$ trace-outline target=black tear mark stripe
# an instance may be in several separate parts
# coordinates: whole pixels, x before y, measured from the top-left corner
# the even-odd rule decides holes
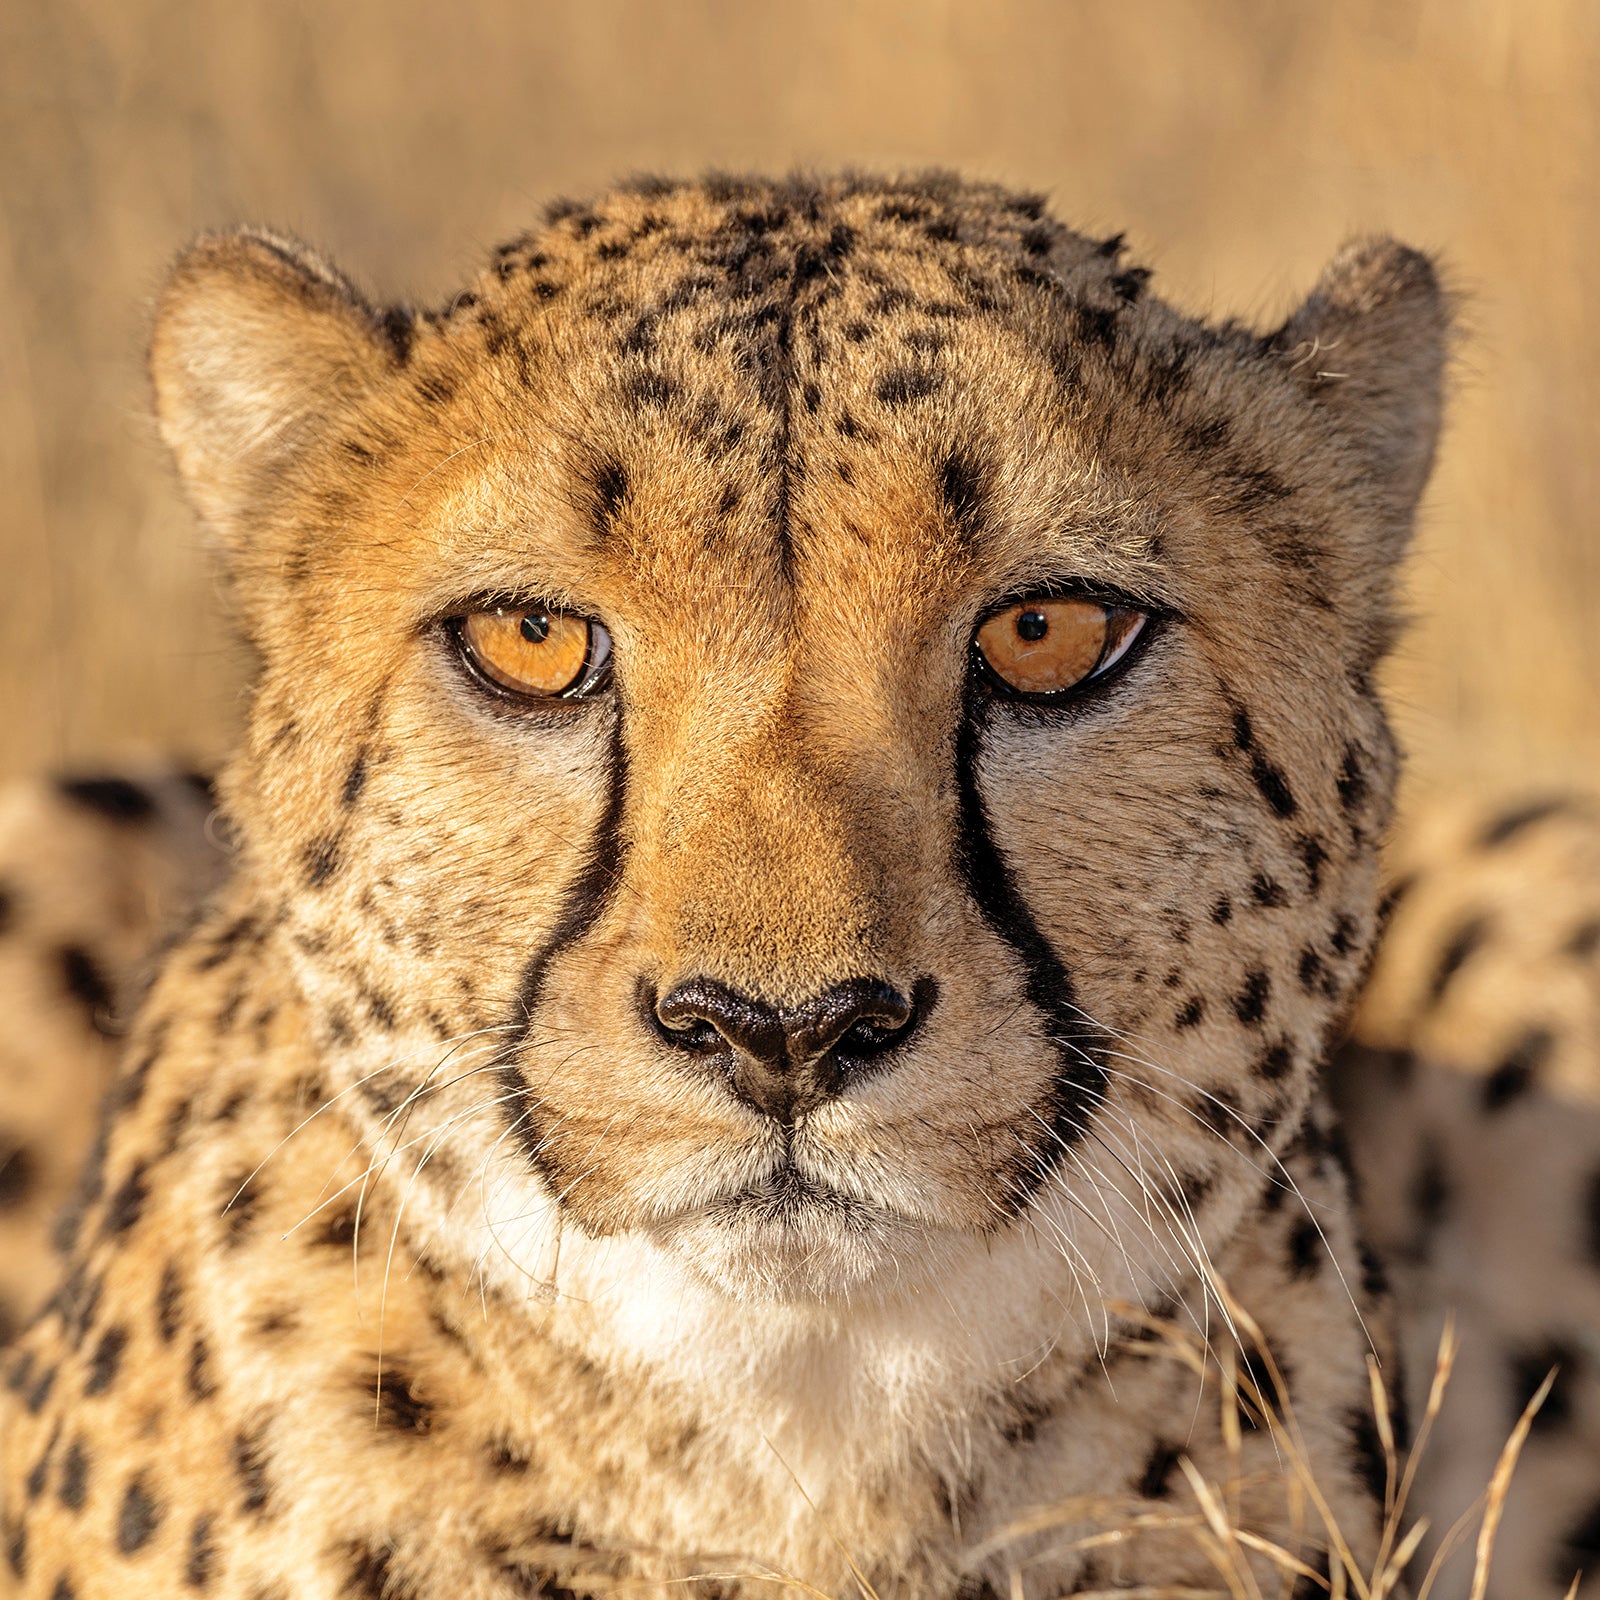
[[[566,893],[556,924],[548,939],[525,965],[499,1076],[510,1127],[526,1157],[556,1197],[563,1189],[545,1149],[537,1098],[516,1062],[528,1038],[553,958],[606,911],[620,886],[626,848],[621,829],[628,789],[627,761],[622,720],[619,712],[613,727],[607,761],[605,806],[585,858]]]
[[[1077,1004],[1072,977],[1033,917],[1002,849],[996,844],[977,775],[982,756],[982,735],[976,706],[969,703],[958,732],[955,758],[959,808],[955,868],[988,926],[1017,953],[1025,966],[1024,996],[1043,1017],[1059,1063],[1045,1103],[1034,1108],[1051,1136],[1045,1148],[1018,1165],[1002,1203],[1014,1217],[1025,1209],[1066,1154],[1088,1130],[1090,1116],[1104,1098],[1109,1038],[1086,1018]]]

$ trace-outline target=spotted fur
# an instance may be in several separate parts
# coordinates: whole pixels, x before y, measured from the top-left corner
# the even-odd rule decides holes
[[[1192,1508],[1181,1456],[1221,1483],[1231,1460],[1217,1364],[1268,1387],[1271,1351],[1328,1503],[1358,1556],[1371,1556],[1381,1509],[1366,1366],[1383,1308],[1362,1283],[1346,1185],[1317,1073],[1369,959],[1396,758],[1371,678],[1393,635],[1392,586],[1436,434],[1447,312],[1428,261],[1386,240],[1347,248],[1294,318],[1270,333],[1188,320],[1156,298],[1119,243],[1070,233],[1034,198],[951,178],[641,181],[590,203],[557,206],[440,312],[377,311],[311,251],[266,232],[205,239],[178,263],[159,307],[152,356],[160,420],[262,661],[246,739],[220,791],[238,853],[230,882],[171,953],[127,1043],[101,1140],[63,1232],[64,1280],[10,1360],[3,1440],[7,1570],[24,1595],[477,1597],[629,1591],[755,1593],[784,1573],[826,1592],[938,1597],[1060,1592],[1210,1581],[1201,1544],[1178,1529],[1100,1547],[1089,1503]],[[922,997],[903,1046],[818,1104],[767,1116],[653,1029],[651,996],[713,983],[782,1020],[859,981]],[[1102,687],[1050,712],[986,696],[969,664],[973,627],[1001,599],[1064,583],[1131,597],[1154,617],[1148,647]],[[453,653],[448,618],[516,598],[603,617],[618,663],[608,694],[531,711],[485,696]],[[1245,1396],[1237,1515],[1327,1568]],[[1166,1355],[1162,1327],[1210,1334],[1217,1359],[1202,1378]],[[1254,1312],[1265,1346],[1224,1326],[1206,1272]],[[1069,1508],[1049,1535],[1002,1536],[1041,1503]]]
[[[1423,1556],[1479,1495],[1516,1417],[1549,1373],[1556,1380],[1536,1419],[1513,1483],[1496,1563],[1496,1593],[1563,1596],[1576,1571],[1589,1573],[1585,1596],[1600,1586],[1600,808],[1587,796],[1526,796],[1496,805],[1475,801],[1436,802],[1396,851],[1386,937],[1332,1081],[1349,1131],[1365,1231],[1395,1283],[1413,1411],[1421,1409],[1447,1310],[1456,1325],[1461,1357],[1432,1444],[1419,1463],[1419,1507],[1436,1530]],[[1466,1592],[1465,1559],[1457,1556],[1446,1592]]]

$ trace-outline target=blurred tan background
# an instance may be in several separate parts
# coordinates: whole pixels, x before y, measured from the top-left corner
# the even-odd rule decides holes
[[[7,0],[0,12],[0,771],[88,760],[154,742],[206,759],[225,748],[239,713],[243,664],[230,647],[202,550],[147,419],[142,347],[149,303],[171,252],[198,229],[268,219],[324,244],[375,295],[445,297],[488,247],[530,221],[542,200],[632,169],[936,163],[1051,191],[1059,215],[1092,229],[1125,229],[1165,295],[1192,311],[1279,316],[1348,232],[1381,229],[1442,252],[1469,311],[1449,431],[1410,577],[1418,620],[1391,678],[1420,785],[1584,781],[1600,774],[1600,548],[1593,510],[1600,487],[1600,9],[1589,0],[1173,0],[810,0],[804,7],[725,0],[346,0],[316,5],[125,0]]]

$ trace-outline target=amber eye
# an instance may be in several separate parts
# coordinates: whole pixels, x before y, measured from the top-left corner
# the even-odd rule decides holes
[[[987,672],[1006,688],[1020,695],[1058,695],[1106,672],[1125,656],[1149,621],[1146,611],[1082,598],[1038,598],[1017,602],[991,617],[978,628],[975,645]]]
[[[471,665],[493,685],[517,695],[535,699],[578,696],[602,687],[609,673],[611,637],[601,624],[547,607],[503,607],[466,614],[455,626],[461,647]]]

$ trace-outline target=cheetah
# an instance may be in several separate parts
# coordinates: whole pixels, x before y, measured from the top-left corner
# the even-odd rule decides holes
[[[1363,1257],[1324,1068],[1371,961],[1397,759],[1374,676],[1397,631],[1394,585],[1438,432],[1450,306],[1427,257],[1383,238],[1347,246],[1293,317],[1273,331],[1190,320],[1158,299],[1120,241],[1070,232],[1036,198],[953,176],[641,179],[587,203],[559,203],[440,311],[374,307],[313,250],[263,230],[204,238],[176,266],[157,309],[151,357],[158,418],[260,663],[243,745],[219,780],[230,870],[167,955],[128,1033],[78,1192],[58,1226],[61,1280],[10,1356],[0,1434],[6,1580],[23,1596],[482,1597],[809,1591],[890,1599],[1347,1589],[1380,1551],[1404,1411],[1381,1271]],[[1240,1577],[1221,1582],[1199,1504],[1227,1505]]]

